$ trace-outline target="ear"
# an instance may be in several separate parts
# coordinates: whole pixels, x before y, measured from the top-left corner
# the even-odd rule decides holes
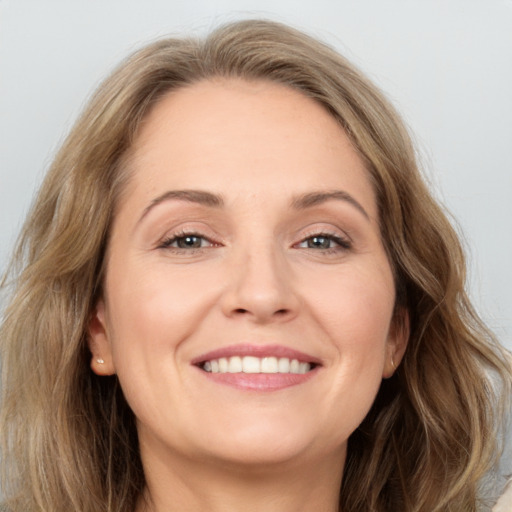
[[[383,378],[388,378],[392,377],[401,362],[406,350],[410,334],[410,319],[408,310],[404,308],[400,308],[394,313],[388,335],[386,350],[386,358],[383,371]]]
[[[96,305],[89,321],[88,330],[88,344],[91,354],[91,370],[98,375],[103,376],[111,375],[115,374],[115,368],[113,362],[111,345],[107,325],[105,311],[105,303],[101,298]]]

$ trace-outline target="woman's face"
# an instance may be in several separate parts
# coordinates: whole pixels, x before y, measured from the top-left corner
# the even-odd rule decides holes
[[[275,83],[220,80],[202,82],[168,94],[147,116],[135,143],[130,164],[133,174],[113,220],[103,298],[89,327],[93,370],[99,374],[116,373],[136,418],[143,457],[161,460],[176,457],[249,464],[332,456],[342,462],[347,439],[369,410],[383,377],[392,374],[392,358],[398,364],[405,346],[405,337],[391,326],[395,295],[392,273],[380,236],[375,196],[363,164],[343,130],[323,108],[300,93]]]

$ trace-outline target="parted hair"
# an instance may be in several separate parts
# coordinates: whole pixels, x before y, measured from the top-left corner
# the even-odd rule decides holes
[[[474,512],[478,504],[478,484],[500,450],[496,440],[504,398],[510,387],[510,359],[472,309],[465,291],[465,259],[458,236],[422,178],[413,145],[401,119],[379,90],[347,60],[319,41],[283,24],[253,19],[222,26],[204,38],[167,38],[146,46],[124,61],[98,88],[54,159],[31,209],[3,284],[6,301],[0,333],[2,487],[7,504],[13,512],[132,512],[145,484],[133,414],[127,405],[116,376],[100,377],[91,372],[86,331],[95,305],[102,292],[103,268],[113,215],[130,175],[126,161],[142,120],[166,93],[203,80],[233,77],[250,81],[265,80],[291,87],[322,105],[339,123],[363,159],[377,199],[382,239],[394,272],[397,294],[395,318],[398,329],[405,310],[409,314],[410,338],[403,361],[392,379],[384,380],[370,412],[350,438],[340,492],[340,510],[350,512]]]

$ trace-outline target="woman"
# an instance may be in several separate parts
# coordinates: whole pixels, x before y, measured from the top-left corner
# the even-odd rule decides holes
[[[464,259],[457,237],[420,177],[409,138],[396,113],[371,83],[335,52],[303,34],[272,22],[250,21],[223,26],[204,41],[168,38],[135,53],[100,87],[55,159],[24,229],[15,259],[13,294],[2,325],[2,419],[4,490],[11,511],[311,510],[334,511],[472,511],[483,505],[478,483],[496,461],[500,420],[510,388],[510,367],[505,353],[478,319],[464,292]]]

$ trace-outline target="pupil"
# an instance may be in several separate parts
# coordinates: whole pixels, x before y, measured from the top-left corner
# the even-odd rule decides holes
[[[317,248],[328,249],[330,246],[330,239],[326,237],[312,237],[308,242],[308,246],[311,248]]]
[[[183,248],[197,248],[201,247],[201,241],[200,237],[194,236],[184,236],[186,237],[181,237],[177,242],[178,247]]]

